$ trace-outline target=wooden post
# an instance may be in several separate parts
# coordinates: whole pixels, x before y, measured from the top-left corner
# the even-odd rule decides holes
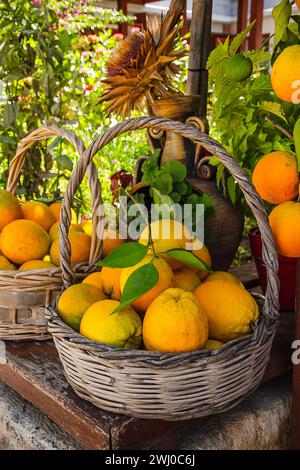
[[[250,33],[249,40],[249,50],[255,49],[262,44],[262,38],[263,18],[264,0],[251,0],[251,22],[255,20],[255,23]]]
[[[300,364],[293,364],[293,382],[292,405],[292,449],[296,450],[300,450]],[[295,338],[300,341],[300,259],[298,259],[297,266],[296,291],[296,301],[295,324]]]
[[[237,33],[239,33],[245,29],[247,25],[248,15],[248,0],[238,0],[238,8],[237,29]],[[240,50],[246,50],[246,41],[241,45]]]
[[[201,95],[201,103],[199,112],[200,116],[206,116],[208,87],[208,72],[206,68],[206,64],[211,48],[211,31],[212,9],[212,0],[194,0],[192,12],[191,27],[190,51],[188,72],[187,89],[187,95]]]
[[[117,0],[117,8],[118,10],[122,10],[125,15],[127,15],[128,11],[127,6],[127,0]],[[128,32],[128,27],[127,23],[120,23],[118,28],[120,33],[122,33],[124,37],[127,36]]]

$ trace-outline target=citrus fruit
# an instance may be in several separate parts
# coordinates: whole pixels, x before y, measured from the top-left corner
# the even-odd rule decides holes
[[[196,256],[202,261],[210,268],[212,264],[212,259],[210,254],[209,251],[205,245],[203,245],[202,248],[196,249],[191,252]],[[199,270],[194,268],[190,268],[196,272],[200,279],[201,280],[205,279],[207,277],[208,273],[207,271]]]
[[[104,257],[105,257],[115,249],[121,245],[126,241],[120,237],[119,233],[110,228],[106,228],[105,230],[104,228],[103,241],[103,251],[102,253]]]
[[[200,304],[194,294],[178,288],[170,288],[163,292],[153,300],[146,312],[143,324],[143,337],[145,346],[147,350],[166,352],[185,352],[203,348],[208,338],[208,320]]]
[[[66,289],[62,294],[59,299],[57,307],[58,313],[64,322],[75,330],[79,332],[80,323],[84,314],[91,305],[106,298],[102,291],[94,286],[86,284],[76,284]]]
[[[53,214],[55,218],[55,221],[59,222],[60,220],[60,213],[62,205],[62,202],[55,202],[49,206],[49,208]],[[71,210],[71,223],[77,224],[77,217],[75,212],[72,208]]]
[[[253,69],[253,65],[251,59],[245,56],[241,53],[239,53],[227,60],[225,67],[225,71],[228,78],[232,81],[236,82],[240,82],[244,81],[249,78],[252,73]]]
[[[49,231],[49,235],[52,243],[57,239],[59,238],[60,223],[59,222],[55,222],[52,226]],[[69,234],[72,232],[84,232],[84,231],[80,224],[71,224],[69,230]]]
[[[254,185],[258,193],[262,199],[272,204],[279,204],[297,197],[299,189],[299,180],[297,168],[297,163],[295,157],[290,153],[283,151],[275,151],[263,157],[255,166],[252,179]]]
[[[128,349],[140,348],[142,341],[142,322],[138,314],[130,307],[128,307],[117,313],[111,313],[121,304],[117,301],[113,300],[102,300],[92,305],[86,312],[81,320],[80,329],[80,333],[91,340],[121,348]]]
[[[84,284],[88,284],[93,285],[98,288],[104,290],[103,288],[103,284],[102,275],[101,271],[96,272],[92,273],[85,278],[82,282]]]
[[[14,263],[21,265],[28,261],[42,259],[48,252],[50,244],[50,239],[47,232],[38,224],[29,220],[20,219],[12,222],[5,226],[1,235],[1,249],[4,255]]]
[[[235,276],[228,272],[222,271],[216,271],[212,273],[209,273],[208,275],[203,282],[208,282],[216,280],[225,280],[229,281],[242,285],[242,284],[239,279],[235,277]]]
[[[88,220],[86,221],[80,223],[82,224],[80,224],[83,229],[85,233],[91,237],[92,237],[93,231],[93,225],[92,220]]]
[[[178,221],[170,219],[161,219],[153,222],[144,229],[139,238],[139,243],[146,245],[148,244],[150,232],[155,254],[163,253],[171,249],[185,248],[187,242],[191,237],[186,227]],[[172,270],[181,268],[183,264],[173,259],[167,255],[163,255],[164,259],[168,262]],[[151,248],[150,250],[151,254],[153,251]]]
[[[220,341],[211,339],[208,339],[205,345],[204,349],[208,349],[211,350],[217,349],[224,345],[224,343]]]
[[[5,256],[1,255],[0,256],[0,271],[3,270],[15,270],[17,269]]]
[[[279,98],[287,102],[291,102],[296,104],[299,103],[300,95],[299,91],[300,87],[300,43],[295,45],[292,45],[284,49],[277,58],[273,65],[271,73],[271,82],[274,91]]]
[[[14,220],[19,219],[23,217],[21,206],[17,198],[8,191],[2,189],[0,192],[0,233],[6,225]]]
[[[219,279],[209,282],[202,283],[194,292],[208,318],[209,326],[209,332],[211,339],[215,339],[220,341],[225,342],[250,333],[251,329],[251,323],[257,320],[259,313],[258,307],[252,296],[240,285],[231,281]]]
[[[287,201],[275,207],[271,212],[269,216],[270,225],[272,230],[278,253],[288,257],[300,257],[300,238],[299,234],[300,220],[300,202]]]
[[[55,266],[51,263],[46,261],[40,260],[31,260],[33,261],[29,261],[21,265],[19,269],[21,271],[31,270],[42,269],[48,269],[55,268]]]
[[[23,204],[22,206],[23,218],[29,220],[33,221],[41,226],[47,231],[50,229],[55,222],[54,216],[48,206],[41,202],[37,201],[30,201]]]
[[[180,288],[189,291],[194,291],[196,287],[198,287],[201,283],[200,279],[199,278],[196,273],[189,269],[184,267],[178,270],[174,271],[174,287]]]
[[[74,231],[69,234],[69,239],[71,246],[71,263],[74,264],[85,262],[89,260],[90,249],[91,245],[91,238],[83,232],[78,232]],[[56,239],[52,244],[50,250],[50,257],[51,261],[55,266],[59,266],[60,262],[59,243],[59,239]]]
[[[298,9],[299,11],[300,9],[300,0],[296,0],[295,2]]]
[[[169,288],[173,286],[174,280],[174,276],[172,271],[170,267],[166,261],[160,257],[155,257],[153,260],[153,255],[147,255],[144,259],[132,267],[124,268],[121,273],[120,284],[121,292],[123,292],[126,283],[131,274],[139,268],[151,262],[152,262],[158,272],[159,278],[158,282],[148,291],[142,295],[132,303],[133,308],[140,312],[144,313],[147,309],[150,304],[160,293]]]
[[[120,268],[116,268],[104,267],[101,272],[102,286],[102,288],[105,294],[109,297],[114,300],[120,300],[121,296],[120,284],[120,280],[122,269]]]

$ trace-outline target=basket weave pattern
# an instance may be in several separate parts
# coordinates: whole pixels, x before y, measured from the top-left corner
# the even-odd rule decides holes
[[[78,162],[68,185],[62,209],[60,246],[62,275],[65,288],[74,283],[74,275],[70,261],[70,252],[66,237],[70,221],[71,202],[88,166],[97,152],[116,137],[127,131],[150,128],[159,131],[173,131],[201,145],[213,155],[217,155],[239,185],[247,202],[256,218],[263,240],[263,257],[268,275],[268,284],[265,298],[257,296],[261,314],[252,333],[225,344],[222,348],[213,351],[199,350],[187,353],[176,354],[153,352],[141,350],[124,350],[91,341],[83,337],[63,323],[53,308],[47,309],[48,329],[53,337],[66,373],[67,379],[78,395],[102,409],[141,418],[153,418],[169,420],[181,420],[209,415],[227,410],[235,406],[258,386],[262,379],[279,319],[278,300],[277,256],[267,216],[262,202],[246,175],[239,166],[220,144],[192,126],[161,118],[148,117],[128,120],[109,129],[95,139]]]
[[[0,340],[46,340],[52,337],[47,332],[47,323],[45,317],[45,307],[53,304],[62,286],[61,272],[60,268],[51,268],[26,271],[0,271]],[[14,194],[26,156],[26,151],[38,141],[60,136],[74,146],[79,156],[83,156],[85,149],[83,142],[72,132],[52,125],[48,127],[42,127],[33,132],[23,139],[18,147],[10,166],[7,186],[7,190]],[[87,170],[91,174],[89,180],[92,192],[96,194],[99,190],[99,183],[93,179],[91,168]],[[81,276],[82,267],[76,267],[75,277]],[[93,261],[95,255],[91,255]]]

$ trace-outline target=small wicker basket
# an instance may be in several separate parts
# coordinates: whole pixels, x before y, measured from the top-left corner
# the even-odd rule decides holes
[[[47,332],[47,323],[45,317],[45,307],[53,304],[62,286],[61,271],[59,267],[54,269],[42,269],[27,271],[0,271],[0,340],[46,340],[52,338]],[[35,142],[58,136],[62,137],[74,146],[79,156],[83,155],[85,150],[84,143],[72,132],[53,125],[47,127],[41,127],[22,140],[10,165],[7,186],[7,190],[14,194],[16,189],[21,170],[25,160],[26,152]],[[99,256],[99,252],[95,251],[96,243],[92,244],[89,266],[76,266],[76,277],[82,277]],[[88,170],[90,177],[89,181],[93,193],[97,195],[100,187],[98,181],[93,178],[92,165]]]
[[[263,256],[268,274],[268,285],[265,299],[261,296],[259,300],[261,314],[252,333],[232,341],[214,351],[200,350],[187,353],[176,354],[153,352],[141,350],[124,350],[91,341],[74,331],[63,323],[53,308],[48,309],[48,330],[52,335],[65,371],[68,381],[78,395],[102,409],[135,417],[169,420],[182,420],[204,416],[225,411],[235,406],[260,384],[269,358],[272,342],[279,320],[278,301],[277,257],[267,215],[261,200],[244,172],[227,152],[215,141],[193,127],[163,118],[146,117],[128,120],[109,129],[97,138],[90,146],[78,163],[73,173],[66,192],[62,210],[61,227],[62,233],[66,234],[69,226],[71,202],[75,192],[82,179],[87,167],[97,152],[113,139],[126,131],[151,128],[160,131],[173,131],[203,146],[214,155],[217,155],[236,180],[255,216],[262,235],[263,243]],[[70,261],[69,249],[66,236],[61,242],[62,273],[65,289],[74,282]]]

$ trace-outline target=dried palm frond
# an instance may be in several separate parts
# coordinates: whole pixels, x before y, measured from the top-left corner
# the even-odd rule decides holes
[[[181,70],[174,62],[186,54],[186,50],[177,48],[179,33],[182,26],[180,19],[184,4],[182,0],[173,0],[166,16],[159,23],[156,16],[151,22],[148,18],[146,29],[132,34],[124,39],[110,57],[107,68],[108,78],[102,81],[106,84],[106,88],[99,102],[108,102],[106,109],[116,112],[124,117],[129,116],[134,108],[142,109],[146,102],[150,111],[154,101],[160,98],[167,98],[175,94],[182,94],[173,88],[171,78]]]

